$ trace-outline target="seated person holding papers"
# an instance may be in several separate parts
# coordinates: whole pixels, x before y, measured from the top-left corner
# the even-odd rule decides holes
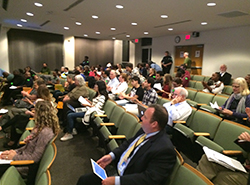
[[[128,87],[127,80],[127,74],[123,73],[121,73],[118,79],[119,79],[119,84],[116,86],[112,88],[110,89],[112,90],[110,90],[112,94],[109,94],[109,98],[114,100],[115,98],[116,100],[116,95],[118,95],[119,97],[120,93],[125,93]]]
[[[220,164],[214,162],[210,162],[207,156],[204,154],[199,162],[199,166],[198,164],[197,169],[198,170],[216,185],[245,185],[250,183],[248,179],[249,174],[244,172],[243,173],[244,169],[241,165],[237,165],[237,167],[239,167],[243,168],[243,170],[241,170],[233,171],[227,168]],[[249,133],[245,132],[244,132],[237,138],[241,141],[249,143],[250,141],[250,137]],[[245,168],[249,170],[249,159],[247,160]]]
[[[150,105],[142,118],[142,129],[140,129],[134,137],[125,142],[113,151],[99,159],[97,162],[103,169],[108,165],[113,161],[114,161],[117,166],[117,171],[119,175],[108,177],[103,180],[93,173],[81,176],[78,181],[77,185],[86,185],[84,184],[92,185],[96,185],[100,184],[107,185],[113,185],[117,184],[128,185],[145,185],[164,184],[169,177],[172,171],[176,161],[176,154],[173,146],[169,138],[165,132],[166,119],[168,121],[168,115],[165,109],[160,105]]]
[[[143,101],[142,100],[144,93],[144,91],[141,86],[140,83],[140,78],[136,76],[133,77],[132,78],[131,83],[133,87],[130,93],[127,95],[124,93],[120,93],[119,99],[120,99],[122,100],[118,100],[115,102],[119,105],[123,105],[122,106],[129,102],[130,101],[126,101],[128,100],[131,100],[132,103],[135,98],[139,100],[139,101]],[[127,100],[124,100],[125,97]]]

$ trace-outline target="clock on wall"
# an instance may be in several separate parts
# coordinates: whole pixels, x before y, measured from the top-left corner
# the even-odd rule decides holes
[[[180,36],[176,36],[175,39],[175,43],[179,43],[181,40]]]

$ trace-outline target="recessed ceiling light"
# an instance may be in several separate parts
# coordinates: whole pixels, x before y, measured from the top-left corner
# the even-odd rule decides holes
[[[22,25],[21,24],[17,24],[18,27],[22,27]]]
[[[34,16],[34,14],[33,13],[27,12],[26,15],[30,16]]]
[[[112,31],[116,30],[116,28],[111,28]]]
[[[166,15],[161,15],[161,18],[168,18],[168,16]]]
[[[95,32],[96,34],[100,34],[100,32]]]
[[[38,2],[34,3],[34,5],[38,7],[42,7],[43,5],[40,3],[36,3]]]
[[[69,30],[69,27],[64,27],[65,30]]]
[[[169,31],[173,31],[173,28],[168,28]]]
[[[25,19],[21,19],[22,22],[27,22],[27,20]]]
[[[126,37],[130,37],[130,35],[126,35]]]
[[[81,23],[79,22],[74,23],[77,25],[81,25]]]
[[[114,40],[117,38],[113,37],[111,38]]]
[[[149,32],[144,32],[144,34],[149,34]]]
[[[213,7],[211,6],[216,6],[216,3],[207,3],[207,6]]]
[[[201,25],[207,25],[207,22],[202,22]]]
[[[88,35],[86,34],[84,34],[84,37],[88,37]]]
[[[121,5],[116,5],[116,8],[121,9],[123,9],[123,6]]]
[[[134,22],[135,23],[131,23],[131,25],[136,26],[138,24]]]
[[[98,19],[98,16],[96,15],[92,15],[92,18],[97,19]]]

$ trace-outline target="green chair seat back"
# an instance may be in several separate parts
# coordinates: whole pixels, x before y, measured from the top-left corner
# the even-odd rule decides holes
[[[112,151],[116,148],[119,147],[119,146],[116,141],[115,139],[111,139],[107,145],[108,149],[111,151]]]
[[[189,84],[188,87],[190,87],[194,88],[196,83],[197,82],[193,80],[189,80]]]
[[[203,175],[195,169],[192,167],[186,164],[182,165],[181,165],[177,171],[173,180],[170,184],[171,185],[206,185],[212,185],[213,183],[211,182]]]
[[[211,103],[214,96],[214,94],[210,93],[201,92],[197,92],[196,96],[195,97],[194,101],[198,103],[207,104],[209,105],[210,101]]]
[[[36,181],[39,180],[39,179],[43,173],[45,173],[47,169],[49,169],[53,162],[56,156],[56,152],[57,154],[55,143],[49,143],[46,147],[46,148],[42,157],[40,161],[39,167],[37,173],[36,177]]]
[[[205,76],[203,81],[208,82],[208,80],[212,77],[208,76]]]
[[[105,103],[103,107],[103,109],[105,112],[105,113],[108,117],[109,118],[113,110],[117,105],[114,101],[108,99]]]
[[[96,91],[92,90],[94,89],[88,88],[87,88],[89,92],[89,94],[88,98],[91,102],[92,101],[96,94]]]
[[[224,96],[218,95],[214,96],[214,97],[212,101],[214,104],[215,100],[219,106],[221,106],[225,103],[228,98]]]
[[[171,101],[172,100],[159,96],[158,95],[157,104],[158,104],[162,105]]]
[[[201,147],[206,146],[211,149],[218,152],[222,153],[224,149],[219,145],[217,144],[213,141],[203,136],[199,136],[196,140],[195,142],[201,146]]]
[[[204,81],[205,76],[199,75],[194,75],[193,78],[193,80],[198,81]]]
[[[217,130],[217,129],[219,125],[222,120],[222,118],[213,114],[201,110],[197,110],[195,114],[192,120],[192,121],[189,126],[190,126],[190,130],[191,129],[195,132],[205,132],[210,133],[210,138],[213,139]]]
[[[229,95],[231,95],[233,91],[233,90],[232,86],[224,86],[224,88],[222,92],[223,93]]]
[[[201,84],[203,83],[199,81],[198,80],[195,84],[194,88],[198,90],[203,90],[204,88],[205,87]]]
[[[111,115],[110,116],[109,122],[114,123],[115,123],[115,126],[118,127],[119,127],[120,123],[121,123],[121,119],[123,115],[126,111],[122,106],[116,105],[113,110]]]
[[[5,172],[1,178],[0,183],[0,185],[26,185],[23,179],[20,174],[14,166],[12,166],[8,168]]]
[[[193,89],[187,89],[188,93],[188,95],[187,99],[194,100],[197,93],[197,90]]]
[[[125,135],[127,140],[133,137],[134,130],[136,127],[139,121],[139,118],[134,115],[134,114],[127,112],[124,113],[120,120],[120,122],[121,122],[118,127],[117,131],[117,135]]]
[[[216,134],[214,138],[214,142],[215,142],[226,150],[237,150],[244,151],[243,149],[236,144],[234,142],[242,132],[248,132],[250,135],[250,128],[246,126],[240,124],[227,120],[223,120],[220,124],[220,125]]]

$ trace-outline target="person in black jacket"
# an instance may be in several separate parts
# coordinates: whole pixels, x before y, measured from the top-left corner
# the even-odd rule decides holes
[[[156,104],[150,106],[144,113],[142,120],[142,129],[140,129],[134,137],[126,141],[112,152],[104,156],[96,162],[103,168],[104,168],[113,161],[117,164],[117,168],[119,176],[111,176],[102,181],[99,177],[92,173],[92,174],[81,176],[77,184],[78,185],[88,184],[89,185],[93,184],[94,185],[100,184],[107,185],[115,184],[128,185],[142,185],[165,184],[167,179],[170,175],[176,162],[176,153],[172,144],[164,129],[166,125],[168,118],[168,114],[166,110],[160,105]]]
[[[165,51],[165,55],[162,60],[161,62],[163,71],[164,74],[168,73],[169,75],[171,67],[173,63],[172,57],[171,57],[169,52],[167,51]]]
[[[220,67],[220,76],[221,74],[220,82],[221,80],[224,84],[225,85],[230,85],[231,81],[231,79],[232,75],[230,73],[226,72],[227,68],[228,67],[224,64],[223,63]]]

